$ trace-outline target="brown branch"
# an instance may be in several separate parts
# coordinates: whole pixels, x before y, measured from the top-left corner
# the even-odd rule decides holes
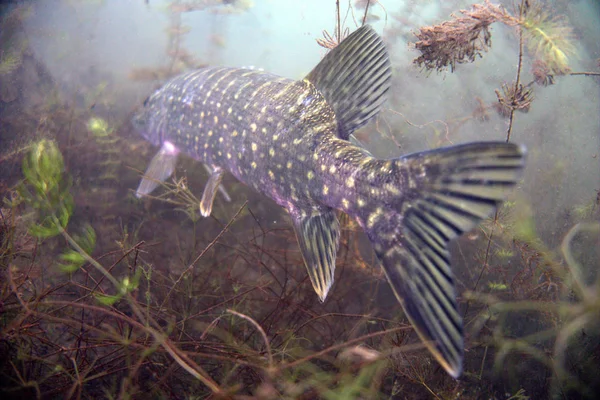
[[[600,72],[572,72],[568,74],[574,76],[578,75],[589,76],[600,76]]]
[[[362,20],[362,24],[360,25],[365,25],[368,12],[370,4],[370,0],[367,0],[367,3],[365,9],[364,15]]]
[[[231,225],[236,221],[238,216],[247,205],[248,201],[246,201],[240,208],[232,218],[221,231],[206,247],[190,264],[181,274],[180,276],[170,289],[158,310],[162,310],[164,306],[170,297],[175,288],[187,274],[204,255],[209,250],[213,247],[216,243],[228,230]]]
[[[522,64],[523,50],[523,27],[519,25],[518,27],[519,33],[519,51],[517,71],[514,89],[515,94],[519,92],[520,81],[521,77]],[[514,115],[515,108],[511,108],[509,120],[509,126],[508,126],[506,142],[509,142],[512,131]],[[522,0],[521,4],[519,8],[520,15],[520,19],[522,19],[525,11],[525,0]],[[497,218],[497,211],[496,213],[496,220]]]

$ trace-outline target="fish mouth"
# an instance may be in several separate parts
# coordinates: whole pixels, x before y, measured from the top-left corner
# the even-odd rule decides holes
[[[143,111],[135,113],[131,118],[130,122],[134,130],[141,136],[148,141],[154,145],[160,145],[160,140],[157,140],[156,136],[159,136],[154,133],[153,127],[149,124],[145,114]]]
[[[146,123],[145,125],[145,120],[143,117],[142,113],[135,113],[131,119],[131,122],[133,126],[138,132],[143,134]]]

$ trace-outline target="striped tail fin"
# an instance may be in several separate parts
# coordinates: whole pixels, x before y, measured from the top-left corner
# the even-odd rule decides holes
[[[408,155],[396,161],[396,166],[409,183],[398,196],[398,200],[387,202],[398,207],[393,210],[381,210],[367,218],[359,218],[385,271],[386,276],[393,290],[418,334],[431,352],[450,375],[456,378],[462,373],[463,347],[462,319],[458,311],[453,276],[450,266],[450,257],[447,245],[450,240],[472,229],[493,212],[504,198],[506,191],[517,183],[524,165],[525,151],[523,147],[503,142],[483,142],[455,146]]]

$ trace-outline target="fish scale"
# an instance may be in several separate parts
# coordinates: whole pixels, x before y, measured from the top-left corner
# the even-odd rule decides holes
[[[209,216],[218,190],[228,197],[220,183],[225,172],[229,172],[242,182],[269,197],[288,211],[311,283],[320,300],[324,302],[334,281],[335,261],[339,246],[340,226],[336,213],[340,210],[355,218],[370,240],[396,298],[426,346],[450,375],[457,378],[462,372],[463,346],[462,318],[458,312],[448,242],[471,229],[496,210],[507,190],[517,183],[524,165],[525,151],[523,147],[503,142],[475,142],[411,154],[388,160],[375,159],[353,136],[353,132],[370,121],[380,110],[391,84],[391,68],[387,52],[379,36],[368,26],[363,26],[350,35],[328,54],[304,79],[296,81],[259,71],[234,68],[208,67],[175,77],[147,99],[132,121],[137,130],[160,149],[151,161],[136,193],[140,197],[150,193],[173,173],[178,155],[183,153],[203,163],[210,173],[199,206],[202,216]]]

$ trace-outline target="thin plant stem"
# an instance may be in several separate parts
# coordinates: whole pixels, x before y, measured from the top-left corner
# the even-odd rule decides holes
[[[368,12],[370,4],[370,0],[368,0],[366,5],[364,15],[362,20],[362,24],[360,25],[365,25]]]
[[[522,63],[523,53],[523,27],[518,23],[517,27],[519,34],[519,50],[517,70],[515,84],[514,89],[514,93],[519,93],[519,89],[521,78]],[[507,132],[506,142],[508,143],[510,141],[513,125],[515,108],[511,106],[509,120],[509,124]],[[525,0],[522,0],[519,9],[519,17],[522,21],[525,8]],[[496,217],[497,219],[497,212]]]
[[[337,18],[336,31],[336,35],[337,43],[340,43],[341,41],[341,24],[340,11],[340,7],[339,0],[336,0],[336,12]]]
[[[368,339],[374,337],[396,332],[408,330],[412,329],[411,327],[403,326],[372,333],[353,339],[347,341],[343,343],[337,345],[331,346],[321,351],[317,352],[305,357],[289,363],[283,364],[278,367],[279,370],[285,369],[292,368],[303,363],[315,358],[319,357],[330,352],[346,347],[354,343],[358,343],[363,342]],[[423,346],[419,344],[417,348],[422,348]],[[407,346],[408,349],[412,347]]]
[[[267,335],[263,329],[255,320],[248,316],[233,310],[227,308],[227,312],[237,316],[246,320],[253,324],[258,331],[259,331],[262,336],[266,346],[268,356],[269,364],[269,369],[273,369],[273,358],[269,341]]]
[[[572,72],[568,75],[575,76],[579,75],[588,76],[600,76],[600,72]]]
[[[170,289],[167,295],[163,301],[159,309],[162,310],[165,304],[169,299],[171,295],[175,288],[200,259],[205,255],[207,251],[211,249],[222,236],[227,232],[229,228],[237,219],[239,215],[246,206],[248,202],[246,201],[240,208],[233,217],[220,232],[190,264],[181,274],[180,276],[174,284]]]
[[[153,322],[153,325],[159,326],[155,321],[150,320],[144,329],[153,336],[156,341],[162,346],[181,367],[197,379],[203,383],[215,394],[222,392],[217,383],[212,380],[205,371],[185,354],[178,349],[166,338],[162,332],[151,327],[149,322]],[[117,288],[121,286],[119,282],[101,265],[95,260],[65,231],[57,217],[52,215],[54,222],[60,229],[60,233],[67,241],[81,256],[101,273]],[[131,297],[130,293],[126,293],[125,295],[132,310],[140,321],[144,321],[144,315],[133,298]]]

